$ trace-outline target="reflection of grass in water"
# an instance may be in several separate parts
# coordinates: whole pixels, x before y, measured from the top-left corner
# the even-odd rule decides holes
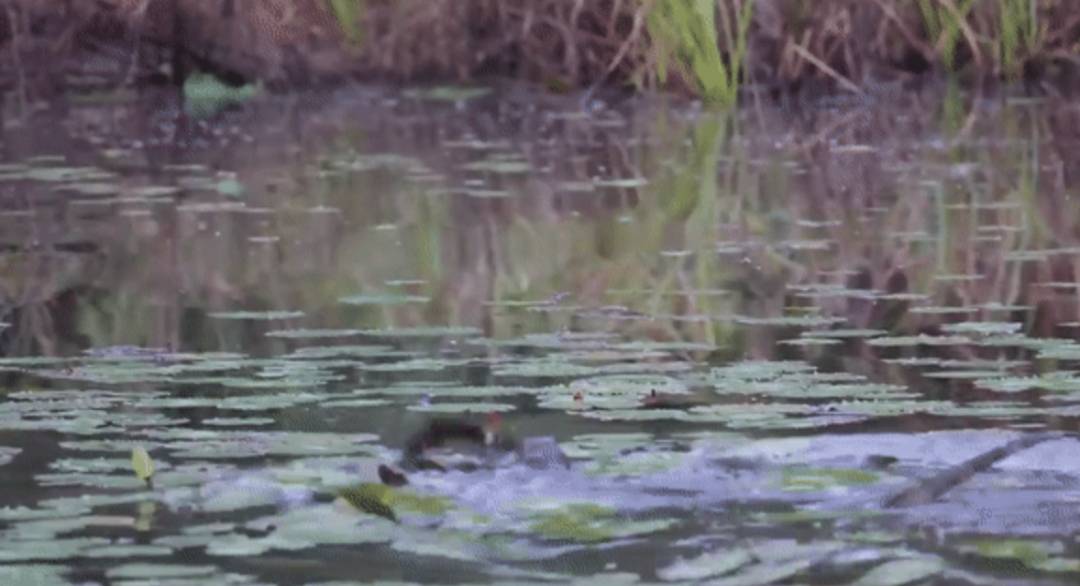
[[[110,281],[123,283],[119,290],[142,290],[110,308],[97,301],[101,323],[87,328],[94,345],[125,343],[163,345],[182,321],[196,347],[247,346],[259,332],[259,324],[198,323],[173,306],[169,317],[159,312],[161,305],[173,303],[163,290],[146,295],[150,283],[174,278],[171,291],[188,282],[185,304],[234,307],[213,290],[243,294],[244,307],[314,307],[336,313],[312,313],[304,327],[384,327],[388,324],[479,323],[470,302],[490,300],[492,289],[509,298],[544,299],[561,290],[632,289],[647,292],[617,299],[644,313],[726,315],[746,303],[746,297],[673,296],[672,292],[708,289],[784,274],[779,259],[774,266],[739,269],[735,255],[704,254],[718,241],[743,240],[748,232],[767,242],[791,235],[786,223],[770,215],[788,205],[782,198],[792,185],[800,194],[790,205],[819,206],[822,193],[806,187],[781,163],[762,168],[759,160],[777,152],[758,150],[732,131],[732,119],[703,115],[688,123],[674,115],[646,127],[650,145],[634,151],[592,153],[620,176],[648,176],[649,184],[634,188],[602,188],[603,195],[624,194],[633,223],[619,223],[609,206],[595,220],[543,222],[530,217],[531,209],[513,208],[513,222],[482,210],[462,220],[454,215],[464,211],[451,196],[424,196],[421,189],[388,170],[314,180],[326,202],[356,224],[344,231],[326,230],[332,224],[271,217],[265,233],[280,237],[280,258],[271,257],[276,247],[262,244],[242,256],[224,250],[246,234],[242,216],[221,215],[222,243],[186,237],[179,251],[188,258],[204,258],[157,279],[160,259],[172,253],[163,238],[128,267],[111,268]],[[1024,205],[1011,211],[972,210],[970,228],[991,214],[1011,225],[1025,220],[1032,228],[1006,234],[1004,253],[1034,248],[1056,236],[1038,206],[1040,155],[1054,163],[1054,151],[1039,152],[1040,127],[1028,129],[1030,108],[1006,105],[1003,117],[1009,146],[975,149],[961,139],[947,162],[967,163],[981,169],[974,179],[946,182],[949,195],[937,211],[960,218],[960,213],[943,209],[961,197],[994,204],[1008,188],[1007,200]],[[366,290],[389,290],[381,284],[388,278],[419,278],[427,283],[401,289],[405,294],[430,296],[437,301],[430,307],[347,309],[332,306],[338,297]],[[647,333],[723,344],[733,327],[723,319],[686,323],[658,318]],[[937,220],[924,212],[917,194],[896,203],[884,231],[917,229]],[[526,329],[546,329],[573,325],[571,316],[520,310],[513,319],[495,318],[495,328],[505,332],[527,318]],[[918,283],[918,288],[964,289],[985,296],[1001,290],[989,277],[985,283]],[[889,265],[889,258],[922,256],[926,248],[909,247],[870,258],[874,272]],[[943,251],[973,250],[966,228],[959,220]],[[820,228],[842,245],[841,253],[868,240],[839,228]],[[300,189],[279,201],[298,207],[310,204],[310,191]],[[997,252],[983,249],[968,255],[989,266],[999,262]],[[800,254],[788,254],[784,261],[796,269],[811,268]],[[820,155],[808,153],[802,171],[816,174]],[[365,228],[368,222],[399,225],[393,233]],[[657,259],[660,250],[693,252],[690,256]],[[163,228],[189,234],[188,219],[177,225],[162,224]],[[646,330],[643,324],[616,325],[638,336]],[[603,303],[598,296],[573,296],[570,302]],[[955,93],[953,121],[961,121],[959,93]],[[339,148],[361,143],[356,130]],[[933,271],[911,270],[906,278],[930,275]],[[1005,265],[1010,278],[1019,274],[1016,263]],[[544,204],[544,193],[529,194],[529,200]],[[143,340],[142,335],[155,327],[162,331]],[[754,299],[771,292],[753,290]],[[717,226],[736,225],[738,233]],[[966,266],[942,272],[967,272]]]
[[[942,125],[947,136],[953,136],[963,128],[965,116],[965,94],[960,88],[958,81],[954,78],[950,77],[946,82],[946,91],[942,103]],[[976,104],[972,104],[973,109]]]

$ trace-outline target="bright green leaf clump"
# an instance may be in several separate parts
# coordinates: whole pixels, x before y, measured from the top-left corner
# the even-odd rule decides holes
[[[813,468],[798,467],[785,469],[782,478],[782,485],[786,491],[818,491],[840,486],[868,485],[877,482],[879,478],[876,473],[864,470],[843,468]]]
[[[442,515],[453,507],[446,498],[418,494],[378,483],[364,483],[342,490],[338,495],[355,509],[396,521],[397,517],[396,510],[425,515]]]
[[[154,473],[154,465],[152,460],[146,449],[140,445],[132,449],[131,463],[133,471],[137,477],[148,485],[152,482],[152,478]]]
[[[536,511],[529,529],[544,538],[582,543],[593,543],[666,529],[675,522],[671,520],[631,521],[620,519],[615,509],[593,503],[571,503],[554,510]]]

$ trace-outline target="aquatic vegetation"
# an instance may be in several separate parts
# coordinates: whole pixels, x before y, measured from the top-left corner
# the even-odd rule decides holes
[[[540,505],[533,507],[532,522],[529,526],[530,531],[545,539],[586,543],[600,542],[665,530],[676,524],[674,520],[662,519],[643,521],[637,521],[620,519],[617,511],[613,508],[592,503],[567,503],[554,508]]]
[[[409,405],[407,409],[413,411],[440,413],[480,413],[503,412],[510,411],[515,409],[514,405],[502,403],[482,402],[439,402],[437,403],[419,404]]]
[[[490,88],[484,87],[444,86],[438,86],[427,89],[420,89],[408,90],[405,95],[409,97],[420,99],[439,101],[459,102],[477,98],[488,94],[491,92]]]
[[[183,87],[186,103],[193,116],[202,118],[211,116],[223,108],[252,99],[261,92],[261,86],[254,84],[248,84],[238,87],[232,87],[224,83],[215,76],[208,74],[196,74],[188,77],[185,81]]]
[[[821,491],[843,486],[873,484],[879,480],[879,476],[873,472],[857,469],[832,469],[824,468],[818,469],[802,467],[787,467],[782,472],[781,484],[784,490],[795,491]]]
[[[940,54],[944,67],[952,71],[955,67],[955,57],[962,30],[965,34],[965,40],[969,43],[974,43],[966,23],[968,16],[975,4],[975,0],[962,0],[955,5],[946,4],[930,0],[918,0],[918,6],[927,30],[935,48]],[[978,59],[979,47],[974,45],[968,45]]]
[[[155,469],[153,461],[145,448],[137,447],[132,450],[131,465],[136,477],[145,483],[149,486],[151,484]]]
[[[393,305],[411,303],[427,303],[429,298],[422,296],[406,295],[389,293],[381,294],[372,293],[355,295],[339,298],[339,302],[348,305]]]
[[[856,586],[903,586],[909,584],[914,584],[938,574],[945,568],[945,564],[938,558],[912,558],[891,560],[876,566],[861,576],[858,580],[852,583]]]
[[[362,330],[346,329],[302,329],[276,330],[265,333],[269,337],[273,337],[297,339],[307,339],[330,338],[351,337],[360,334]],[[311,357],[309,349],[309,353],[307,357]],[[328,356],[320,356],[324,358]]]
[[[1027,539],[984,540],[967,541],[958,548],[961,552],[974,554],[981,557],[999,560],[1012,560],[1032,570],[1043,570],[1051,572],[1075,572],[1080,570],[1080,560],[1071,559],[1060,557],[1065,551],[1063,544],[1052,540],[1046,541]]]
[[[466,326],[419,326],[417,327],[398,327],[382,329],[373,329],[361,330],[361,334],[372,337],[409,339],[416,338],[466,338],[483,334],[478,328]]]
[[[397,521],[396,511],[428,515],[443,515],[452,508],[451,501],[444,497],[429,496],[414,494],[406,490],[398,489],[380,483],[378,484],[364,484],[345,489],[340,492],[340,497],[359,510]]]
[[[743,63],[747,52],[749,31],[753,15],[754,2],[735,2],[730,12],[726,3],[719,3],[714,0],[693,0],[688,2],[662,1],[653,6],[647,17],[647,27],[655,46],[653,50],[658,54],[655,74],[661,83],[665,83],[669,70],[679,67],[687,69],[682,73],[694,83],[699,94],[708,101],[728,106],[735,104],[742,79]],[[721,54],[720,44],[722,40],[728,52],[726,59]],[[718,12],[720,16],[720,26],[716,25]]]
[[[243,320],[280,320],[295,319],[304,317],[304,312],[300,311],[229,311],[227,312],[212,312],[208,316],[216,319]]]
[[[344,514],[340,507],[331,504],[294,509],[248,522],[243,526],[255,535],[250,536],[242,533],[228,533],[221,535],[197,535],[195,540],[204,543],[208,554],[221,557],[253,556],[272,551],[299,551],[323,545],[348,545],[388,543],[392,538],[394,525],[390,521],[372,516],[365,519],[356,514]]]
[[[844,323],[847,319],[839,317],[809,316],[789,316],[767,317],[737,316],[735,322],[742,325],[755,326],[800,327],[806,327],[817,328]]]
[[[670,581],[700,580],[729,574],[748,564],[752,563],[755,559],[749,551],[737,548],[729,551],[718,551],[704,554],[688,560],[680,559],[672,564],[658,570],[657,574],[662,580]]]
[[[389,558],[462,581],[642,582],[658,577],[745,585],[772,581],[915,584],[960,575],[986,581],[1004,563],[1048,584],[1066,583],[1075,574],[1069,515],[1054,515],[1080,471],[1069,458],[1072,436],[1009,457],[921,503],[875,515],[876,503],[928,478],[948,479],[955,467],[1036,430],[1067,429],[1079,415],[1072,211],[1058,178],[1070,159],[1043,103],[957,99],[947,114],[934,94],[910,94],[918,112],[862,105],[856,118],[833,102],[806,112],[811,135],[775,134],[786,116],[768,108],[723,114],[668,104],[656,108],[521,100],[498,91],[448,103],[380,88],[308,105],[267,100],[193,128],[193,147],[159,159],[163,145],[97,137],[63,157],[0,163],[11,209],[0,213],[4,310],[0,335],[0,465],[12,483],[0,509],[3,570],[72,581],[92,564],[95,580],[128,563],[205,566],[198,576],[123,578],[114,581],[225,583],[276,579],[273,559],[285,555],[299,576],[316,559],[324,583],[357,581],[349,569],[362,566],[373,578],[405,578],[378,562]],[[452,470],[402,469],[403,486],[383,485],[378,466],[400,465],[405,441],[433,420],[462,421],[475,433],[546,442],[568,465],[547,466],[509,448],[490,460],[474,457],[469,440],[432,450]],[[258,148],[216,147],[217,129],[226,137],[254,133]],[[208,567],[241,555],[259,579]],[[965,537],[925,547],[921,526]],[[975,4],[967,23],[981,31],[988,13]],[[961,37],[955,64],[969,59]],[[730,49],[716,37],[722,61]]]

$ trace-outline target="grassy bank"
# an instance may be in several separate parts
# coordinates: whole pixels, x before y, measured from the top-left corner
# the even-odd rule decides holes
[[[296,85],[331,77],[351,77],[467,81],[493,76],[527,79],[559,91],[604,84],[685,91],[722,105],[736,102],[739,88],[748,84],[784,90],[806,86],[862,93],[880,82],[926,75],[953,75],[965,79],[1044,80],[1071,81],[1080,65],[1080,11],[1073,0],[323,0],[317,1],[281,0],[105,0],[76,9],[43,0],[6,0],[0,13],[0,41],[7,72],[26,69],[47,22],[58,22],[63,48],[69,51],[137,50],[141,43],[157,48],[177,49],[194,67]],[[144,53],[150,71],[162,68]]]
[[[363,0],[351,17],[358,22],[365,54],[378,70],[407,78],[423,75],[455,76],[464,79],[491,72],[543,81],[554,87],[575,87],[602,81],[645,87],[678,87],[717,102],[732,103],[740,83],[787,87],[821,80],[836,88],[859,92],[878,81],[932,73],[984,78],[1031,79],[1070,74],[1080,62],[1080,14],[1075,3],[1064,0],[556,0],[457,1],[453,0]]]

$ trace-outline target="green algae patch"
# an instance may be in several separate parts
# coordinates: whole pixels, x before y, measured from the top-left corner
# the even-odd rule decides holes
[[[1080,560],[1061,557],[1065,550],[1064,544],[1060,541],[1016,538],[987,538],[968,541],[957,546],[960,552],[977,556],[983,558],[1003,561],[1010,560],[1030,570],[1050,572],[1080,572]]]
[[[454,507],[448,498],[420,494],[379,483],[364,483],[338,491],[338,496],[357,510],[396,521],[398,512],[434,516],[443,515]]]
[[[668,519],[637,521],[622,518],[614,508],[592,503],[568,503],[553,509],[539,510],[532,514],[528,530],[547,540],[566,541],[581,543],[597,543],[665,530],[675,525],[676,521]]]
[[[841,487],[875,484],[880,480],[880,476],[873,472],[859,469],[843,468],[813,468],[797,466],[786,468],[782,471],[780,484],[785,491],[821,491]]]
[[[138,446],[132,450],[131,461],[132,470],[137,478],[148,486],[151,485],[155,470],[154,463],[146,449],[142,446]]]

